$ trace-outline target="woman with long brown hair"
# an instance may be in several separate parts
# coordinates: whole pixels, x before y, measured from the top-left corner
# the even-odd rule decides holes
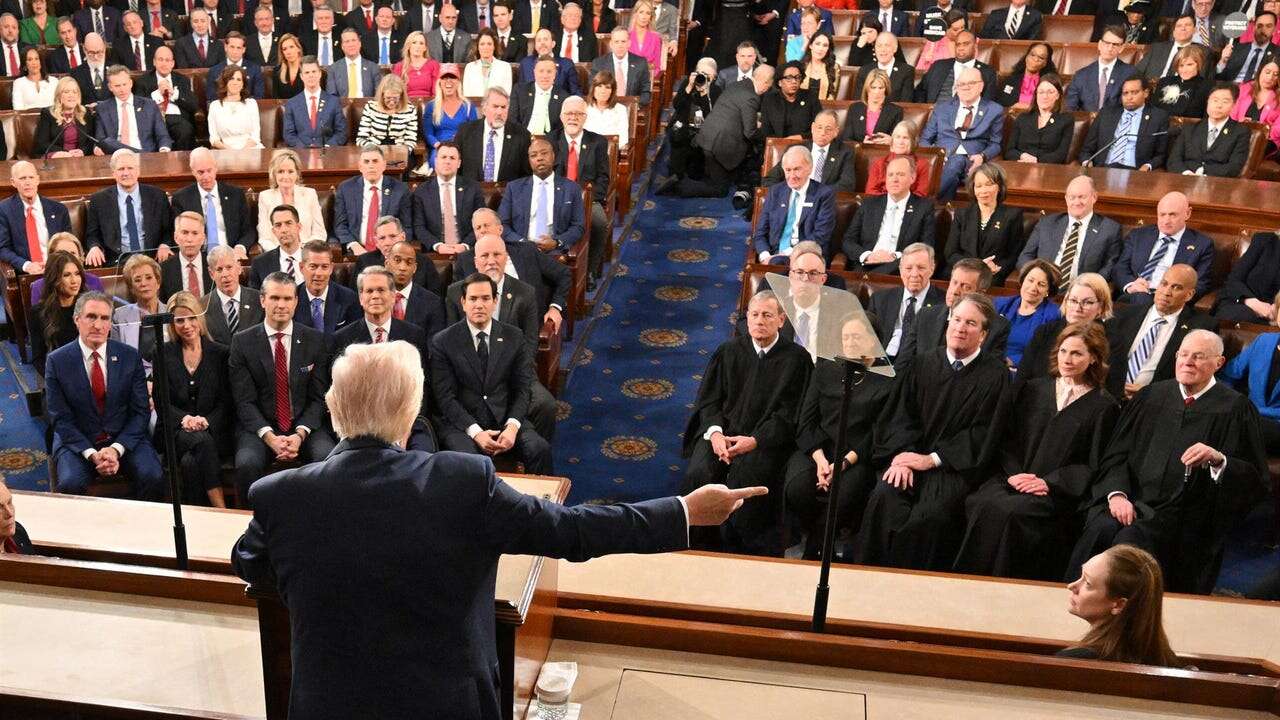
[[[81,260],[73,254],[62,251],[50,252],[43,275],[44,287],[54,289],[42,295],[40,303],[33,308],[32,317],[38,319],[39,327],[33,327],[30,334],[32,346],[32,364],[43,377],[47,355],[68,342],[74,341],[78,335],[73,319],[74,306],[77,299],[85,290],[85,271]]]
[[[1067,586],[1070,591],[1069,612],[1089,622],[1091,628],[1079,642],[1056,654],[1063,657],[1094,659],[1180,668],[1181,664],[1170,646],[1162,623],[1163,577],[1159,563],[1147,552],[1132,545],[1115,545],[1083,564],[1081,577]]]

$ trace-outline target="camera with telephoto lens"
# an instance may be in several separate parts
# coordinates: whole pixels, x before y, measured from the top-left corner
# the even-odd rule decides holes
[[[706,85],[710,78],[705,74],[700,72],[696,72],[694,78],[694,88],[701,88]]]

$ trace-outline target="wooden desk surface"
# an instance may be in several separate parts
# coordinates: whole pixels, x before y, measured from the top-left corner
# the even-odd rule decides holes
[[[636,693],[624,693],[625,674],[658,673],[811,689],[838,697],[850,704],[834,717],[906,720],[1078,720],[1083,717],[1092,720],[1250,719],[1275,718],[1267,713],[1080,693],[864,671],[781,662],[632,647],[557,639],[552,645],[547,662],[577,661],[579,674],[570,699],[583,705],[580,717],[601,720],[646,717],[682,717],[703,720],[737,720],[754,716],[731,701],[710,708],[690,702],[683,713],[671,715],[642,714],[645,707],[634,707]],[[678,703],[680,698],[666,697],[666,703]],[[812,717],[798,714],[789,717]]]
[[[937,628],[1065,641],[1081,638],[1088,626],[1067,612],[1067,592],[1063,585],[839,565],[832,567],[829,617],[833,622],[842,620]],[[677,605],[739,609],[746,613],[775,613],[811,617],[819,565],[814,562],[776,560],[687,552],[662,555],[616,555],[580,563],[560,563],[558,580],[562,606],[574,606],[572,596],[602,597],[642,604]],[[1280,603],[1170,594],[1165,598],[1164,621],[1173,648],[1176,652],[1254,658],[1280,662]]]
[[[58,158],[49,160],[50,170],[40,170],[42,195],[58,198],[85,196],[114,183],[107,156],[90,156],[82,158]],[[302,162],[301,175],[308,186],[323,190],[357,174],[360,149],[354,146],[337,146],[323,149],[295,149]],[[213,154],[217,161],[219,178],[247,189],[259,190],[268,187],[268,169],[271,157],[277,148],[241,150],[217,150]],[[157,186],[169,192],[193,183],[189,165],[189,151],[176,151],[167,153],[141,153],[140,182]],[[409,154],[404,147],[388,148],[388,166],[403,168]],[[0,162],[0,176],[8,177],[9,169],[15,161]],[[36,160],[37,169],[42,167],[41,161]]]

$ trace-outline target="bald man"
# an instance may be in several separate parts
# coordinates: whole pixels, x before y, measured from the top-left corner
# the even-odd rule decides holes
[[[62,203],[38,194],[40,177],[35,165],[26,161],[17,161],[10,167],[10,180],[15,193],[0,203],[0,260],[9,264],[16,272],[30,274],[43,274],[49,238],[59,232],[70,232],[69,210]]]
[[[1017,268],[1036,258],[1047,260],[1058,267],[1063,284],[1082,274],[1093,272],[1109,278],[1121,251],[1122,233],[1120,225],[1112,219],[1095,213],[1094,207],[1099,197],[1092,177],[1082,175],[1073,178],[1067,187],[1064,198],[1066,211],[1043,218],[1035,226],[1017,262]]]
[[[1186,226],[1193,212],[1188,199],[1182,192],[1173,191],[1163,196],[1157,205],[1157,220],[1155,226],[1147,225],[1133,230],[1126,238],[1111,279],[1119,295],[1116,302],[1145,305],[1151,304],[1151,296],[1166,271],[1174,264],[1190,265],[1198,277],[1194,298],[1208,291],[1215,250],[1212,238]]]

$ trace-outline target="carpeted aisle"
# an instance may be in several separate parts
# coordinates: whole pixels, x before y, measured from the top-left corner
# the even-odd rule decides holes
[[[31,365],[21,365],[15,344],[6,341],[0,348],[0,472],[9,487],[16,490],[48,490],[47,456],[45,450],[43,422],[31,418],[15,372],[24,372],[29,385],[35,381],[35,373]]]

